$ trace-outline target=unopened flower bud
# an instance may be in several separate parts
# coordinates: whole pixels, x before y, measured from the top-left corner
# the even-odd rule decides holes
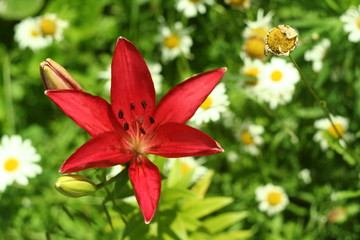
[[[265,54],[267,54],[271,53],[281,57],[285,57],[289,55],[289,53],[295,49],[298,43],[298,35],[297,31],[289,26],[283,25],[278,25],[278,26],[271,29],[269,31],[265,40]]]
[[[52,60],[53,59],[48,58],[40,64],[40,71],[42,79],[44,85],[47,90],[58,89],[71,89],[75,90],[82,91],[81,87],[77,82],[69,73],[66,69],[59,64]]]
[[[76,198],[80,197],[94,194],[97,190],[96,184],[95,184],[90,180],[87,178],[80,175],[65,175],[60,177],[59,177],[55,184],[56,189],[62,194],[66,196]]]

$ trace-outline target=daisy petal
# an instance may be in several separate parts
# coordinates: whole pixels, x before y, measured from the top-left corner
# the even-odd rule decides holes
[[[111,83],[111,97],[112,109],[116,117],[121,109],[122,115],[126,118],[142,116],[144,115],[144,110],[147,115],[152,115],[155,104],[155,91],[151,76],[147,66],[141,55],[134,45],[126,39],[121,36],[117,41],[111,67],[112,76]]]
[[[154,117],[158,123],[173,122],[184,123],[192,117],[201,104],[211,92],[217,84],[220,81],[226,70],[226,68],[220,68],[197,75],[176,86],[167,93],[162,99],[156,109]]]
[[[118,124],[117,123],[113,115],[111,110],[111,106],[103,99],[99,97],[89,94],[85,92],[73,90],[49,90],[44,93],[51,99],[51,100],[81,127],[87,131],[91,136],[95,136],[104,132],[111,131],[115,131],[114,125]]]
[[[177,123],[167,123],[161,126],[160,126],[156,133],[149,143],[149,147],[145,150],[146,153],[158,155],[165,157],[175,158],[179,157],[196,156],[204,156],[219,153],[224,151],[217,142],[207,135],[199,130],[196,129],[189,126]]]
[[[60,173],[67,173],[76,172],[91,168],[111,167],[112,166],[125,163],[129,161],[133,158],[133,155],[124,150],[120,148],[122,144],[120,138],[116,132],[106,132],[95,137],[91,139],[83,145],[64,162],[60,169]]]
[[[161,176],[159,171],[157,167],[144,156],[139,155],[136,159],[134,159],[131,163],[129,167],[129,177],[131,181],[135,194],[136,198],[141,210],[144,217],[145,223],[149,223],[154,216],[156,211],[160,195],[161,189]]]

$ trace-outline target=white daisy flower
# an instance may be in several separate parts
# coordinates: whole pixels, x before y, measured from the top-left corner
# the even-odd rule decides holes
[[[228,107],[230,103],[226,94],[225,84],[223,83],[219,83],[210,94],[204,101],[195,113],[193,117],[192,117],[190,121],[195,123],[196,125],[200,125],[203,123],[207,123],[210,121],[218,121],[220,118],[220,114],[226,112]]]
[[[190,49],[193,43],[192,39],[189,35],[189,30],[184,28],[181,22],[175,22],[173,29],[166,26],[162,26],[160,30],[160,37],[159,39],[161,43],[162,47],[161,46],[162,52],[162,61],[166,62],[174,59],[180,55],[184,55],[186,57],[191,57]]]
[[[36,20],[40,28],[41,33],[45,36],[50,36],[57,41],[61,41],[63,38],[63,32],[66,27],[68,27],[68,22],[63,20],[59,19],[56,14],[45,14],[47,15],[37,17]]]
[[[341,14],[340,20],[345,24],[344,27],[344,31],[349,33],[349,34],[348,38],[350,42],[359,42],[360,40],[360,5],[357,7],[353,6],[348,9],[342,16]]]
[[[331,118],[336,128],[336,131],[335,129],[327,118],[323,118],[315,121],[314,123],[314,127],[319,130],[315,133],[314,137],[314,141],[319,142],[322,150],[326,150],[329,146],[327,140],[324,136],[323,131],[327,131],[330,135],[337,139],[339,139],[339,135],[340,135],[342,139],[338,140],[340,144],[345,145],[345,143],[344,139],[349,141],[353,138],[352,134],[348,133],[347,131],[349,127],[349,121],[348,119],[341,116],[332,116],[331,114]]]
[[[256,196],[256,199],[259,203],[259,207],[260,211],[265,212],[270,216],[272,216],[284,210],[288,204],[289,200],[287,195],[282,187],[273,185],[274,184],[265,184],[267,185],[257,187],[255,192]]]
[[[268,12],[265,16],[264,14],[264,10],[260,8],[257,13],[257,17],[256,21],[252,21],[246,20],[245,22],[247,26],[246,27],[242,35],[246,38],[254,37],[258,37],[263,39],[267,36],[267,32],[271,29],[271,21],[273,16],[273,12]]]
[[[250,124],[252,123],[246,122],[241,125],[237,134],[237,136],[241,143],[243,149],[247,152],[252,155],[258,155],[260,151],[259,148],[263,143],[264,141],[262,135],[264,132],[264,127],[260,125]]]
[[[301,170],[298,174],[298,178],[304,182],[306,184],[310,184],[312,180],[311,173],[309,169],[305,168]]]
[[[250,1],[252,0],[225,0],[225,3],[235,8],[237,8],[241,10],[244,10],[249,8],[250,6]]]
[[[210,5],[211,5],[215,2],[212,0],[178,0],[177,5],[176,3],[176,8],[179,12],[183,12],[184,15],[189,18],[197,16],[198,13],[203,14],[207,11],[206,10],[205,4]]]
[[[161,74],[162,69],[162,65],[159,63],[148,62],[146,63],[150,72],[154,85],[155,90],[158,95],[162,90],[162,83],[163,77]],[[111,83],[111,63],[104,71],[100,71],[98,74],[98,78],[106,80],[106,82],[104,88],[107,93],[110,93]]]
[[[41,157],[36,152],[35,148],[31,145],[31,141],[29,139],[23,140],[18,134],[13,136],[3,136],[1,140],[0,151],[0,191],[4,191],[7,186],[12,184],[15,182],[21,185],[26,185],[29,183],[28,178],[32,178],[41,173],[43,169],[36,163],[39,162]]]
[[[316,72],[320,72],[323,66],[323,60],[326,54],[327,50],[330,46],[331,43],[329,39],[325,38],[311,49],[306,51],[304,55],[304,59],[307,61],[312,61],[312,69]]]
[[[292,98],[295,88],[295,84],[300,80],[300,76],[297,70],[292,64],[287,62],[283,59],[279,58],[272,58],[270,63],[265,64],[260,73],[258,79],[258,84],[253,88],[253,92],[259,101],[263,101],[269,103],[270,108],[275,109],[278,105],[282,105],[288,103]]]
[[[204,162],[200,160],[195,160],[195,158],[191,157],[185,157],[181,158],[169,158],[166,164],[165,168],[168,172],[171,168],[173,168],[177,160],[178,162],[179,160],[181,171],[181,173],[184,175],[188,174],[190,171],[194,170],[191,181],[193,183],[200,179],[203,176],[208,172],[207,168],[201,165]]]
[[[38,50],[49,46],[52,42],[52,38],[49,36],[44,36],[41,31],[40,27],[37,20],[34,18],[27,18],[18,23],[15,27],[15,33],[14,37],[16,42],[18,42],[20,48],[22,49],[29,48],[33,50]]]
[[[261,60],[257,59],[244,58],[244,64],[240,72],[242,75],[246,77],[245,81],[245,85],[251,89],[253,86],[257,85],[258,81],[258,77],[263,68],[264,64]]]

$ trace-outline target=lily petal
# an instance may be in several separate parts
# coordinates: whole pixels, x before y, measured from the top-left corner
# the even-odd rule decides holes
[[[106,132],[95,137],[91,139],[83,145],[64,162],[60,169],[60,173],[67,173],[76,172],[84,170],[91,168],[96,168],[109,167],[114,166],[119,164],[123,164],[131,160],[134,156],[129,151],[120,148],[122,145],[121,140],[116,132]]]
[[[146,116],[150,116],[153,114],[155,103],[155,92],[153,82],[150,73],[146,64],[140,53],[133,44],[121,36],[117,41],[111,67],[112,74],[111,85],[111,102],[113,111],[115,116],[121,115],[120,119],[124,118],[126,122],[129,121]]]
[[[161,176],[159,171],[157,167],[150,161],[144,156],[139,155],[136,159],[134,159],[131,163],[129,167],[129,177],[131,181],[135,194],[138,203],[142,212],[146,224],[150,223],[156,212],[161,191]]]
[[[184,123],[191,118],[202,103],[211,92],[220,80],[226,71],[226,68],[220,68],[218,69],[212,70],[192,77],[180,84],[171,89],[161,100],[155,111],[154,119],[159,123],[173,122]]]
[[[110,104],[100,97],[94,96],[85,92],[73,90],[49,90],[44,92],[51,100],[81,127],[87,131],[91,136],[95,136],[104,132],[111,131],[115,131],[114,125],[118,124],[116,121],[112,112]]]
[[[158,155],[171,158],[193,156],[204,156],[219,153],[224,151],[219,144],[214,140],[210,137],[201,131],[186,125],[178,123],[167,123],[160,126],[154,136],[150,141],[149,146],[145,151],[146,153]]]

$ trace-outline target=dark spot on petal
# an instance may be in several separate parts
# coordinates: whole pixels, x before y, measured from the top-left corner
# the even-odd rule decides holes
[[[130,103],[130,109],[133,110],[135,109],[135,107],[133,103]]]
[[[146,132],[141,126],[140,129],[141,133],[145,135],[146,133]]]
[[[129,125],[126,121],[124,124],[124,130],[129,130]]]
[[[149,120],[151,124],[155,123],[155,121],[153,117],[149,117]]]
[[[146,109],[147,105],[148,104],[144,101],[142,101],[141,104],[144,109]]]
[[[124,118],[124,114],[122,110],[119,110],[118,115],[119,118],[122,119]]]

